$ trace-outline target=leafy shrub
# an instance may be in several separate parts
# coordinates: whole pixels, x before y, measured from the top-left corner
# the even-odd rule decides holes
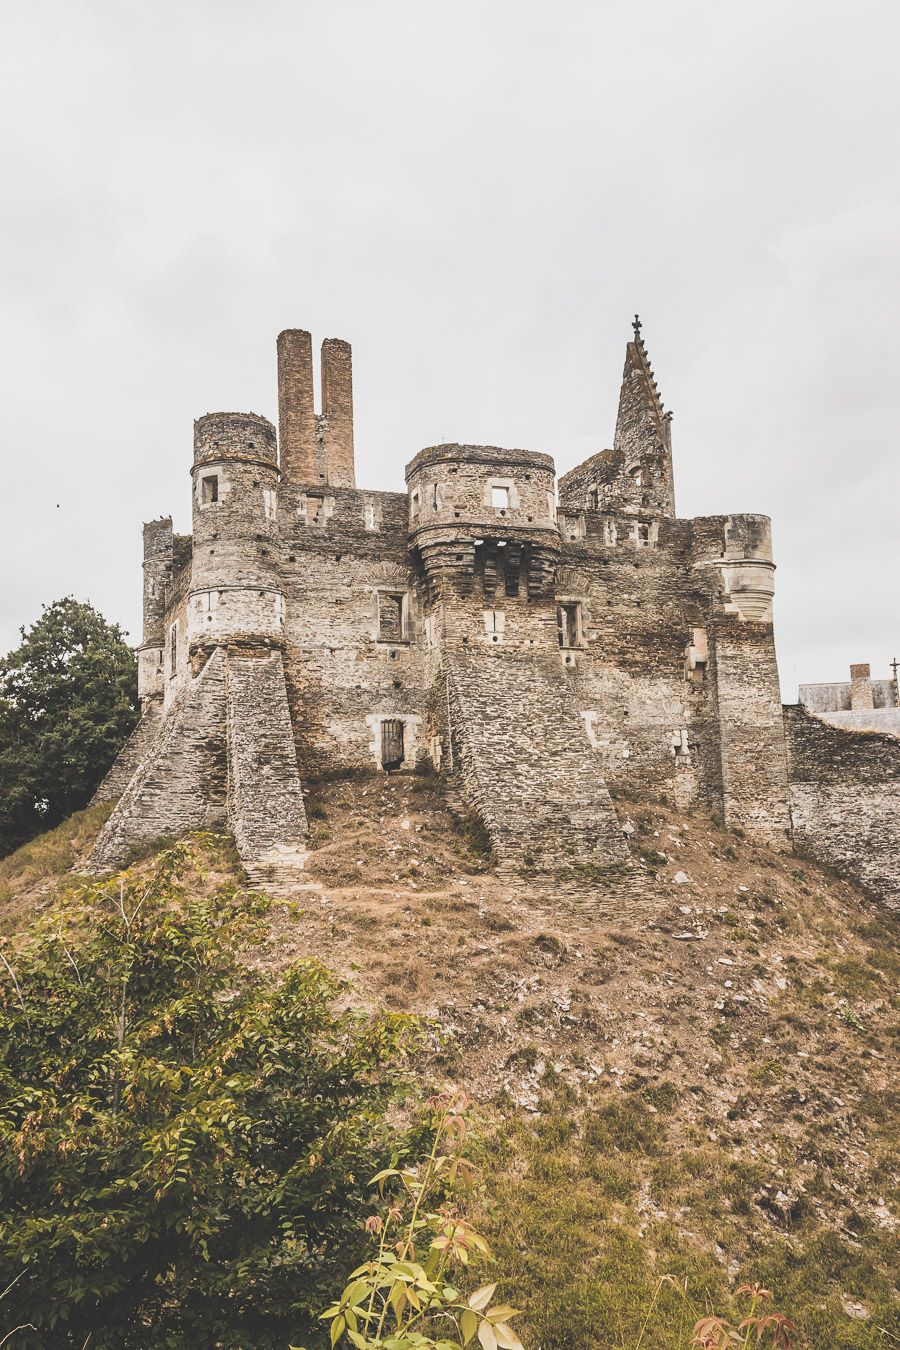
[[[266,935],[269,900],[227,886],[204,898],[189,898],[181,881],[202,846],[183,842],[161,855],[147,874],[126,873],[110,884],[86,887],[40,921],[17,947],[0,946],[0,1275],[5,1327],[29,1324],[16,1334],[16,1350],[90,1345],[92,1350],[156,1350],[179,1346],[279,1347],[304,1335],[311,1347],[326,1344],[315,1316],[363,1250],[359,1216],[368,1201],[365,1181],[389,1155],[382,1113],[403,1088],[400,1059],[423,1036],[419,1024],[404,1015],[335,1010],[349,987],[315,961],[300,961],[275,977],[252,964]]]

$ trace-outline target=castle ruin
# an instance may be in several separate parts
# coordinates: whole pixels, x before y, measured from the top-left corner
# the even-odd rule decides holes
[[[191,536],[174,536],[170,518],[144,526],[143,632],[139,652],[142,720],[96,796],[119,799],[92,855],[95,868],[117,867],[139,843],[193,829],[230,829],[251,879],[288,884],[303,867],[306,826],[302,779],[350,769],[409,770],[426,760],[486,822],[501,867],[549,872],[579,864],[613,867],[628,857],[609,789],[663,798],[684,809],[700,804],[755,839],[800,849],[845,871],[895,905],[900,903],[900,741],[892,734],[834,726],[801,705],[782,708],[773,635],[774,564],[769,518],[747,513],[680,519],[675,514],[671,430],[637,321],[627,348],[614,444],[555,481],[553,459],[542,453],[451,443],[424,449],[406,466],[407,494],[356,488],[350,346],[334,339],[321,344],[322,412],[314,412],[312,336],[292,329],[278,337],[279,430],[257,414],[209,413],[194,424]]]

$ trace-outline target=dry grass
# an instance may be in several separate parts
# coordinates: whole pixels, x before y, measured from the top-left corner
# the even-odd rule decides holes
[[[499,878],[478,861],[432,784],[382,776],[317,784],[315,822],[330,834],[309,856],[305,883],[275,909],[267,963],[274,969],[310,952],[353,979],[359,998],[426,1014],[447,1029],[447,1049],[429,1068],[463,1082],[495,1123],[483,1158],[494,1242],[512,1301],[528,1308],[527,1350],[583,1350],[634,1343],[633,1330],[661,1273],[688,1278],[694,1298],[728,1313],[736,1284],[746,1277],[774,1284],[781,1306],[798,1320],[805,1350],[853,1350],[886,1344],[876,1327],[888,1325],[900,1345],[900,918],[815,864],[753,844],[699,812],[686,816],[656,804],[619,801],[619,814],[635,823],[634,871],[643,878],[643,895],[634,911],[604,918],[592,905],[603,890],[587,886],[581,895]],[[102,821],[76,821],[0,867],[0,883],[8,888],[13,867],[34,907],[37,887],[58,877]],[[674,1308],[665,1307],[645,1346],[660,1350],[678,1342]],[[787,1224],[764,1201],[773,1185],[796,1199]],[[845,1307],[861,1302],[869,1318],[852,1318]]]
[[[54,889],[54,884],[86,857],[115,805],[113,801],[105,801],[74,814],[60,826],[23,846],[0,861],[0,930],[8,932],[28,921],[47,892]]]

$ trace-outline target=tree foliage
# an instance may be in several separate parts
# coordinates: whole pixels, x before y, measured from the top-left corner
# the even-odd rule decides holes
[[[469,1265],[490,1257],[486,1242],[450,1202],[453,1191],[463,1185],[472,1190],[472,1169],[465,1152],[467,1094],[455,1089],[427,1099],[432,1149],[416,1163],[382,1169],[372,1180],[383,1190],[388,1182],[393,1189],[387,1207],[366,1219],[366,1231],[380,1235],[378,1253],[352,1271],[342,1296],[322,1315],[329,1320],[332,1347],[349,1343],[356,1350],[462,1350],[477,1340],[482,1350],[524,1350],[517,1334],[508,1323],[518,1310],[506,1304],[493,1302],[497,1283],[482,1286],[466,1296],[454,1285]]]
[[[0,1304],[0,1329],[26,1325],[8,1341],[17,1350],[56,1346],[112,1350],[218,1346],[254,1350],[293,1343],[328,1344],[317,1315],[366,1248],[360,1217],[369,1205],[367,1179],[391,1157],[383,1112],[404,1087],[401,1061],[422,1034],[409,1016],[345,1008],[349,986],[310,959],[273,974],[259,967],[271,901],[224,886],[202,898],[188,896],[183,877],[203,851],[195,840],[161,854],[148,874],[129,873],[102,887],[88,887],[39,922],[20,946],[0,945],[0,1289],[16,1281]]]
[[[45,607],[41,618],[23,636],[21,645],[0,660],[0,857],[67,818],[72,812],[85,807],[139,718],[136,658],[118,625],[109,625],[93,607],[67,597]]]

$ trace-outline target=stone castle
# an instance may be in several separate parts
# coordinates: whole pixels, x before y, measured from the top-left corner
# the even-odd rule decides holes
[[[501,868],[549,873],[584,863],[614,870],[628,855],[609,790],[652,795],[685,809],[701,804],[753,838],[798,849],[848,873],[893,904],[900,903],[900,741],[891,733],[834,725],[807,707],[781,705],[772,623],[774,569],[769,518],[757,514],[676,517],[670,428],[637,321],[627,347],[614,444],[555,481],[553,458],[543,453],[447,443],[422,450],[406,467],[406,495],[356,487],[350,346],[329,338],[321,347],[321,414],[315,413],[311,334],[291,329],[278,337],[279,430],[257,414],[209,413],[194,424],[191,536],[174,536],[170,518],[144,526],[143,633],[139,651],[142,720],[97,795],[119,800],[92,855],[98,869],[120,865],[137,844],[193,829],[230,829],[251,879],[286,884],[302,869],[306,828],[302,780],[352,769],[409,770],[425,761],[485,820]]]

